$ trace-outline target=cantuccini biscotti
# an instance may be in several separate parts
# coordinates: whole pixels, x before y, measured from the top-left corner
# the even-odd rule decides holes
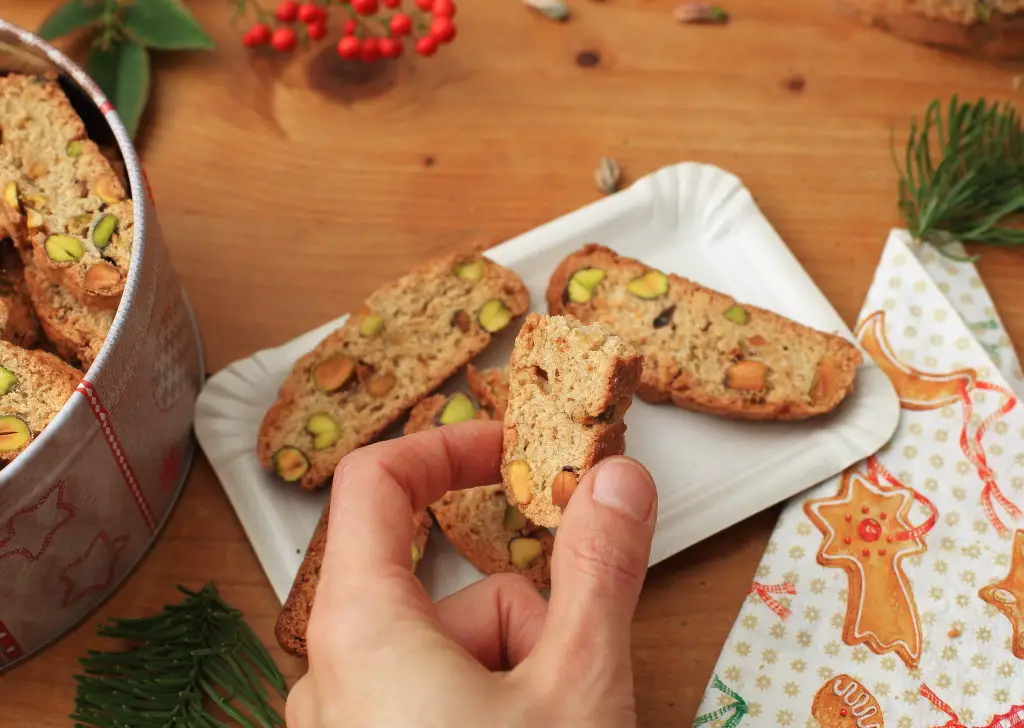
[[[327,503],[313,534],[309,545],[275,625],[275,637],[282,649],[295,656],[306,656],[306,631],[319,580],[321,565],[326,545],[330,507]],[[414,513],[412,525],[411,562],[414,572],[425,552],[432,520],[426,511]]]
[[[68,292],[66,288],[53,281],[35,267],[34,262],[30,260],[26,264],[23,272],[26,289],[43,331],[61,357],[71,362],[78,362],[83,370],[87,370],[98,355],[114,318],[115,310],[85,306]]]
[[[507,367],[494,368],[479,370],[469,363],[466,369],[466,376],[471,391],[484,408],[493,419],[502,419],[508,403],[508,371]]]
[[[442,532],[455,549],[483,574],[514,573],[526,576],[540,590],[550,589],[550,563],[554,539],[550,532],[533,524],[506,500],[503,486],[499,483],[446,493],[429,507]],[[406,435],[444,425],[474,419],[489,419],[487,412],[464,393],[458,392],[448,397],[436,395],[426,399],[412,410],[404,429]]]
[[[37,343],[39,334],[39,324],[27,294],[21,265],[13,251],[8,248],[8,244],[0,242],[0,298],[0,338],[23,348],[32,348]]]
[[[324,483],[344,455],[371,440],[490,344],[493,336],[526,310],[529,298],[523,282],[514,273],[478,255],[451,255],[423,266],[371,294],[362,310],[297,362],[261,425],[257,450],[262,466],[285,480],[312,489]]]
[[[861,355],[855,346],[839,336],[817,331],[765,310],[745,304],[678,276],[664,273],[593,243],[565,258],[551,277],[547,293],[549,312],[571,314],[582,321],[599,323],[634,344],[644,356],[643,378],[637,395],[650,403],[671,402],[680,407],[727,417],[760,420],[799,420],[834,410],[852,390]]]
[[[85,127],[56,81],[49,77],[12,74],[0,77],[0,122],[3,132],[0,148],[0,172],[9,176],[2,180],[3,225],[8,228],[12,219],[22,218],[23,235],[11,235],[25,259],[33,260],[37,268],[54,282],[62,284],[80,303],[99,308],[116,308],[122,294],[131,259],[133,223],[132,205],[120,180],[99,148],[87,137]]]
[[[529,315],[516,339],[510,365],[508,407],[505,413],[501,472],[507,497],[529,520],[541,526],[556,527],[581,477],[601,459],[625,452],[625,428],[623,419],[641,378],[642,356],[626,341],[596,324],[585,325],[570,317]]]
[[[8,462],[25,449],[44,429],[72,395],[82,378],[82,373],[50,353],[34,350],[26,350],[0,339],[0,462]]]

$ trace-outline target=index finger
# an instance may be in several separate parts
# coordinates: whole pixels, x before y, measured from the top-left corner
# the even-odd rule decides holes
[[[400,569],[408,575],[411,562],[411,528],[413,512],[421,510],[448,491],[498,482],[502,432],[500,423],[488,421],[471,421],[402,437],[357,450],[342,460],[334,476],[325,560],[333,588],[364,584],[370,578]]]

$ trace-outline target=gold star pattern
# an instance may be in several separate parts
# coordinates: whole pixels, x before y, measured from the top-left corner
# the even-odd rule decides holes
[[[1006,577],[980,589],[978,594],[981,599],[996,609],[1010,622],[1012,633],[1012,653],[1019,659],[1024,659],[1024,530],[1018,530],[1014,533],[1010,570]]]

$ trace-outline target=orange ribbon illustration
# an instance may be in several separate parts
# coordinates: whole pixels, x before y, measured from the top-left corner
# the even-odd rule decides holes
[[[1007,532],[1008,528],[996,512],[994,504],[998,503],[1011,518],[1018,518],[1022,511],[1002,493],[988,464],[982,441],[985,432],[997,421],[1008,414],[1019,402],[1013,392],[1004,387],[980,380],[975,369],[965,368],[942,374],[925,373],[900,361],[887,338],[884,311],[879,310],[868,315],[858,327],[856,335],[864,349],[889,378],[895,389],[904,409],[917,411],[937,409],[958,403],[963,404],[963,423],[959,440],[960,447],[966,458],[975,468],[983,484],[980,499],[983,510],[995,530],[1001,534]],[[983,419],[971,435],[970,430],[974,407],[971,392],[975,390],[993,392],[1002,396],[1003,400],[998,409]]]

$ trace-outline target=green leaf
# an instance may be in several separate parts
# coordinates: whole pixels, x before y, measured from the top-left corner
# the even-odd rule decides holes
[[[92,49],[85,70],[101,88],[113,104],[131,137],[135,137],[142,114],[148,100],[150,81],[150,68],[148,51],[141,45],[128,41],[117,41],[108,50]]]
[[[188,9],[178,0],[136,0],[123,8],[121,16],[124,30],[137,42],[147,47],[162,50],[206,50],[214,48],[213,40],[208,36]]]
[[[44,39],[51,40],[92,24],[103,14],[103,3],[92,0],[69,0],[49,15],[37,31],[38,35]]]

